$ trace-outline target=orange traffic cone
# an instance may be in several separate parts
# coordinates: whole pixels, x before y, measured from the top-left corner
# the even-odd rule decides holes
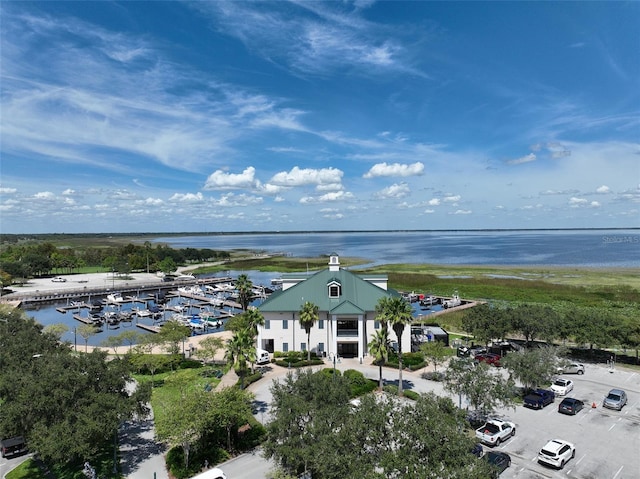
[[[596,402],[593,402],[592,404],[592,408],[597,408]]]

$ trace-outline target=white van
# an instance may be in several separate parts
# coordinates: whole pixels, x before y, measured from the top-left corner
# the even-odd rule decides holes
[[[266,364],[270,363],[270,359],[269,352],[265,350],[258,348],[256,350],[256,363],[257,365]]]
[[[224,472],[220,469],[216,467],[208,470],[191,478],[192,479],[228,479]]]

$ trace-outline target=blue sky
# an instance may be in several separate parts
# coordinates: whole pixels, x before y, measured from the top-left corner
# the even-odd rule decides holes
[[[179,2],[5,2],[1,2],[1,132],[0,226],[3,233],[238,231],[638,227],[640,220],[640,2]]]

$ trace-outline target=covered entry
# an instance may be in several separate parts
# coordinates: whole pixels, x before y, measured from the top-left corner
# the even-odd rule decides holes
[[[358,352],[358,346],[357,342],[339,342],[337,345],[338,356],[345,358],[355,358],[359,357]]]

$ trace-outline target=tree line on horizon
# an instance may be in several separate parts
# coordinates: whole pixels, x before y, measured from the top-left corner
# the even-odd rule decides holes
[[[120,246],[93,246],[69,248],[55,246],[52,242],[15,244],[4,244],[0,249],[0,282],[4,288],[16,282],[22,282],[34,277],[44,277],[54,274],[70,274],[89,269],[100,271],[111,271],[118,274],[127,274],[136,271],[172,273],[180,265],[213,261],[221,261],[230,259],[230,252],[204,248],[187,248],[175,249],[163,244],[153,245],[147,241],[142,245],[129,244]]]

